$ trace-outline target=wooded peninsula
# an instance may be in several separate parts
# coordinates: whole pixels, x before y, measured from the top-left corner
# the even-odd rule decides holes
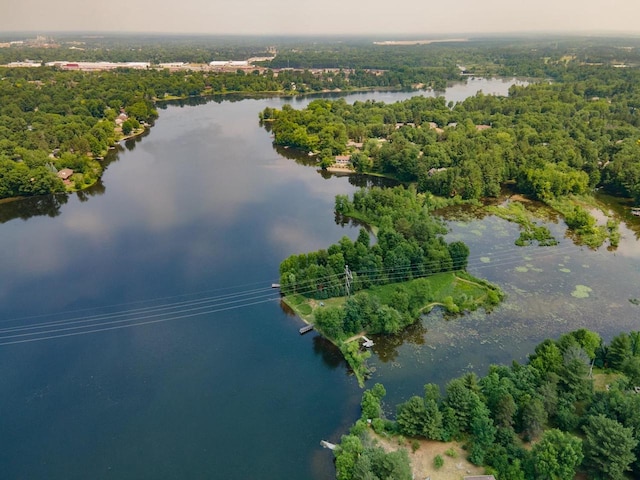
[[[471,465],[485,466],[479,471],[498,479],[520,480],[531,479],[564,479],[585,478],[623,480],[628,472],[636,479],[640,472],[640,331],[618,334],[607,345],[596,332],[583,329],[565,334],[557,340],[545,340],[537,346],[526,364],[514,363],[510,366],[493,365],[482,378],[470,373],[447,382],[444,396],[437,384],[426,384],[423,391],[395,407],[395,421],[387,418],[388,407],[382,402],[387,390],[380,383],[364,392],[361,403],[362,415],[335,450],[337,478],[341,480],[384,478],[407,480],[436,474],[446,464],[459,463],[461,450]],[[420,439],[436,440],[448,446],[443,456],[422,452]],[[419,470],[411,465],[409,457],[427,456],[426,469]]]

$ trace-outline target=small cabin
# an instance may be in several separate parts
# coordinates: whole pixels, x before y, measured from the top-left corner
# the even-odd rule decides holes
[[[338,166],[350,166],[351,162],[351,155],[339,155],[335,157],[335,164]]]
[[[57,173],[58,178],[59,178],[64,181],[68,180],[73,174],[74,173],[73,169],[65,168],[60,170]]]

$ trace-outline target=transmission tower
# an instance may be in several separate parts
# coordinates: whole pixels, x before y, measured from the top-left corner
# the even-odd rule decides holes
[[[353,279],[352,273],[349,268],[348,265],[345,265],[345,292],[347,297],[351,296],[350,295],[351,282]]]

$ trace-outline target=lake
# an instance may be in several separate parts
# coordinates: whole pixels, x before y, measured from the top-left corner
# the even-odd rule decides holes
[[[4,478],[84,479],[261,478],[330,479],[335,475],[330,451],[320,448],[320,440],[338,441],[358,415],[361,391],[336,350],[315,334],[298,335],[301,322],[283,309],[270,283],[277,282],[279,262],[289,255],[324,248],[346,235],[355,238],[359,229],[334,223],[334,195],[353,193],[364,180],[320,175],[313,166],[301,165],[275,151],[269,133],[258,125],[258,111],[288,103],[302,109],[311,99],[264,98],[166,107],[147,136],[128,141],[109,157],[103,180],[90,191],[0,204],[2,277],[0,281],[0,461]],[[471,246],[470,272],[498,283],[509,295],[503,305],[488,315],[481,311],[449,321],[434,314],[399,338],[377,340],[371,364],[377,369],[371,382],[382,381],[388,389],[387,408],[420,391],[425,382],[441,383],[469,369],[482,374],[489,363],[523,359],[537,342],[575,328],[589,327],[609,338],[620,330],[637,329],[639,308],[628,300],[640,296],[640,251],[631,218],[616,252],[578,247],[565,237],[562,222],[548,224],[561,243],[557,248],[515,247],[519,227],[494,217],[454,210],[446,213],[451,239],[462,239]],[[478,92],[504,94],[515,80],[474,79],[446,90],[446,99],[456,101]],[[347,102],[370,99],[391,102],[430,92],[369,92],[346,95]],[[572,296],[578,284],[591,289],[587,298]]]

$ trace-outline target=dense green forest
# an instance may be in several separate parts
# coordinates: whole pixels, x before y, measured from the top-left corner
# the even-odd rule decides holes
[[[469,461],[477,465],[485,465],[487,473],[495,475],[497,479],[521,480],[553,479],[572,480],[577,472],[583,472],[588,479],[624,480],[628,471],[636,479],[640,474],[640,371],[640,332],[620,333],[606,345],[597,333],[582,329],[561,336],[557,341],[549,339],[538,345],[526,364],[514,363],[510,366],[492,366],[483,378],[468,374],[449,381],[442,396],[438,385],[426,384],[422,395],[416,395],[396,407],[394,420],[386,418],[384,401],[385,389],[380,384],[364,392],[362,399],[362,415],[335,452],[338,480],[389,478],[389,471],[397,472],[392,478],[412,479],[406,453],[398,452],[389,457],[371,438],[370,427],[379,435],[429,439],[441,441],[457,440],[465,443]]]
[[[514,182],[519,191],[547,201],[601,187],[616,194],[633,197],[640,203],[640,121],[636,113],[640,100],[640,74],[635,70],[594,67],[568,68],[563,80],[557,83],[544,82],[512,87],[508,98],[479,94],[455,105],[441,98],[416,97],[390,105],[374,101],[347,103],[342,100],[317,100],[301,111],[285,106],[282,110],[266,109],[261,113],[275,136],[274,142],[318,153],[325,166],[332,162],[335,155],[350,153],[353,166],[357,171],[378,173],[418,184],[420,191],[471,199],[498,195],[504,182]]]
[[[472,39],[467,42],[446,42],[423,45],[375,45],[372,39],[191,37],[58,35],[54,38],[27,39],[4,35],[6,41],[25,40],[0,50],[0,63],[29,59],[41,62],[55,60],[82,61],[206,62],[218,59],[241,59],[255,56],[274,57],[254,71],[218,72],[147,70],[122,70],[105,72],[72,72],[46,68],[0,68],[0,198],[80,189],[95,182],[104,168],[99,159],[121,135],[137,131],[141,123],[153,123],[158,100],[220,94],[292,94],[368,88],[414,88],[419,85],[443,88],[449,80],[459,79],[462,68],[477,74],[529,75],[555,80],[555,85],[542,84],[515,90],[508,99],[480,96],[457,105],[446,105],[440,100],[415,99],[403,105],[314,103],[303,116],[286,107],[282,112],[264,112],[264,119],[281,118],[273,124],[277,143],[318,151],[325,157],[344,152],[348,138],[365,142],[365,148],[352,157],[358,170],[377,172],[418,183],[421,189],[444,195],[456,194],[467,199],[496,194],[502,181],[515,180],[520,188],[540,197],[562,195],[602,186],[623,195],[640,196],[640,174],[635,162],[637,69],[614,68],[610,65],[636,66],[639,62],[634,39]],[[69,167],[75,175],[64,185],[55,173]],[[114,129],[114,119],[124,111],[128,117],[120,132]],[[426,128],[425,122],[432,122],[445,133]],[[475,125],[490,125],[491,130],[475,131]],[[383,145],[372,140],[382,138],[389,140]],[[396,130],[396,123],[408,124]]]
[[[343,37],[226,36],[178,35],[84,35],[59,33],[52,37],[46,36],[36,39],[33,34],[18,34],[0,33],[0,42],[23,41],[8,48],[0,48],[0,64],[28,59],[45,62],[57,60],[78,61],[138,61],[156,64],[167,62],[207,63],[213,60],[242,60],[254,57],[270,57],[277,51],[276,58],[262,65],[272,68],[292,68],[301,69],[324,68],[402,70],[414,68],[450,69],[462,64],[474,74],[511,75],[540,77],[561,75],[566,63],[640,64],[639,40],[634,38],[581,37],[577,36],[554,37],[544,36],[524,38],[484,37],[469,38],[462,42],[453,42],[435,38],[436,42],[428,44],[388,45],[376,43],[380,38],[347,36]]]
[[[328,72],[316,75],[306,71],[286,71],[276,75],[271,71],[261,74],[240,72],[175,72],[151,70],[120,69],[116,71],[93,72],[61,71],[51,68],[0,68],[0,198],[34,195],[63,191],[67,188],[55,174],[66,167],[74,171],[70,188],[79,189],[92,184],[100,177],[103,168],[98,159],[106,154],[109,147],[122,136],[138,130],[141,123],[150,125],[157,116],[157,101],[169,98],[183,98],[204,95],[223,95],[233,93],[252,94],[260,93],[281,94],[290,91],[294,84],[297,92],[326,90],[341,87],[357,88],[363,86],[399,87],[385,77],[365,72],[355,72],[351,76],[338,72]],[[128,116],[118,131],[114,122],[122,112]]]
[[[441,222],[430,215],[429,196],[417,195],[416,190],[397,187],[392,189],[373,188],[356,192],[352,201],[340,194],[336,199],[336,212],[345,216],[356,217],[377,228],[376,242],[371,246],[369,233],[362,228],[355,243],[345,236],[339,243],[324,250],[307,254],[294,255],[284,260],[280,266],[281,291],[285,294],[300,293],[320,299],[345,295],[343,273],[347,264],[352,272],[351,292],[372,286],[404,281],[443,271],[463,270],[466,266],[469,250],[460,242],[446,243],[443,238],[446,230]]]

